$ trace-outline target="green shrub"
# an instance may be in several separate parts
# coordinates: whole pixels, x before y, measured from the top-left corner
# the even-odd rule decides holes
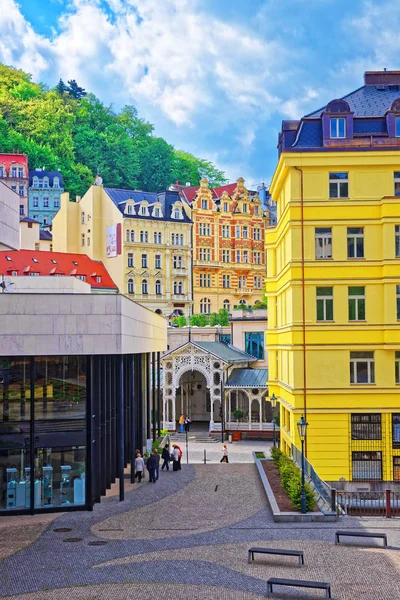
[[[294,507],[299,510],[301,509],[301,474],[298,468],[298,475],[290,480],[288,486],[287,492],[290,499]],[[311,511],[314,507],[316,502],[314,493],[311,487],[308,483],[305,483],[306,509],[307,511]]]
[[[282,486],[285,490],[294,507],[299,510],[301,509],[301,471],[291,458],[282,453],[279,449],[275,447],[271,449],[271,454],[274,464],[279,470]],[[314,492],[309,484],[305,482],[306,510],[308,511],[312,510],[316,504],[316,500]]]
[[[279,463],[280,459],[283,454],[282,453],[278,447],[272,447],[271,449],[271,453],[272,459],[276,467],[278,468]]]

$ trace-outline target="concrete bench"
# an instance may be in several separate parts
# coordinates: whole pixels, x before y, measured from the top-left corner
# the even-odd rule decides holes
[[[321,589],[325,590],[326,596],[326,600],[331,599],[331,588],[329,583],[324,582],[320,582],[300,580],[280,578],[270,578],[267,582],[267,592],[266,596],[269,598],[273,591],[273,585],[278,585],[296,587],[310,588],[315,589]]]
[[[340,536],[356,537],[371,538],[377,538],[383,540],[383,546],[387,547],[387,534],[383,533],[373,533],[361,531],[350,531],[343,530],[335,532],[335,544],[340,544]]]
[[[259,548],[253,547],[248,550],[248,563],[254,562],[254,554],[258,553],[261,554],[266,554],[288,556],[294,556],[298,557],[299,563],[299,569],[304,563],[304,552],[299,550],[276,549],[266,548]]]

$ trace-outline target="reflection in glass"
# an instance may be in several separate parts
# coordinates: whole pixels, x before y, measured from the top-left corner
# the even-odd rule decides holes
[[[36,481],[40,482],[41,494],[41,507],[84,504],[85,502],[85,471],[86,451],[85,447],[80,447],[76,446],[69,448],[40,448],[36,449],[35,460],[35,477]]]
[[[30,456],[30,452],[25,450],[17,450],[0,450],[0,485],[1,489],[0,498],[0,510],[8,510],[29,508],[30,504],[30,477],[27,477],[27,472],[26,465],[29,464]]]
[[[30,364],[28,358],[16,358],[0,357],[0,433],[25,433],[29,434],[30,406]]]

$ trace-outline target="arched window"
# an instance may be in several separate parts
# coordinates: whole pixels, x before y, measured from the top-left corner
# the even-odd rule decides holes
[[[161,295],[161,282],[160,280],[156,280],[155,285],[155,291],[156,295]]]
[[[183,283],[179,281],[174,281],[174,293],[175,295],[179,295],[183,294]]]
[[[203,314],[210,314],[211,310],[211,303],[210,299],[206,298],[202,298],[200,301],[200,313]]]
[[[47,177],[43,177],[43,186],[44,188],[48,188],[49,186],[49,178]]]
[[[229,313],[230,311],[230,301],[227,299],[225,299],[223,303],[223,308],[227,310]]]
[[[38,188],[39,186],[39,181],[38,177],[34,176],[36,177],[33,177],[33,182],[32,184],[34,188]]]
[[[184,238],[183,234],[180,234],[180,245],[182,245],[183,247],[184,243]]]
[[[239,304],[242,305],[247,305],[247,303],[246,299],[243,299],[243,298],[239,300]]]
[[[126,241],[129,242],[130,240],[130,233],[131,233],[129,229],[127,229],[126,232]]]
[[[128,282],[128,293],[130,294],[134,294],[134,281],[133,279],[129,279]]]
[[[133,242],[135,241],[135,231],[133,230],[131,230],[130,235],[130,241]]]
[[[59,179],[58,177],[54,177],[53,180],[53,187],[55,188],[59,188]]]
[[[142,295],[147,295],[148,293],[148,283],[146,279],[143,279],[142,282]]]

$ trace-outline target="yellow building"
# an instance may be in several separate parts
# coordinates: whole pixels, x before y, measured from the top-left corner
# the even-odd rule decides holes
[[[23,249],[47,251],[52,251],[53,249],[51,232],[46,229],[40,229],[40,222],[29,217],[20,217],[20,248]]]
[[[61,207],[53,220],[53,251],[72,252],[81,252],[96,260],[102,261],[121,292],[158,313],[167,317],[174,313],[188,315],[191,304],[191,233],[192,223],[177,192],[169,191],[157,194],[127,190],[122,190],[93,185],[82,198],[78,197],[76,202],[69,201],[68,193],[61,196]]]
[[[203,179],[191,203],[193,226],[193,279],[194,313],[210,314],[225,307],[231,313],[236,305],[251,305],[262,300],[265,278],[265,251],[263,241],[268,213],[264,210],[258,195],[249,193],[244,185],[244,181],[241,177],[236,183],[213,190],[209,188],[207,180]]]
[[[317,473],[326,480],[366,481],[370,482],[400,480],[400,113],[400,72],[370,72],[365,74],[365,85],[341,100],[334,100],[322,109],[295,122],[283,122],[279,143],[279,160],[270,189],[273,198],[277,203],[277,226],[266,229],[268,318],[267,337],[270,396],[273,392],[280,399],[281,447],[288,454],[293,444],[300,448],[296,424],[304,413],[308,422],[306,453]]]

